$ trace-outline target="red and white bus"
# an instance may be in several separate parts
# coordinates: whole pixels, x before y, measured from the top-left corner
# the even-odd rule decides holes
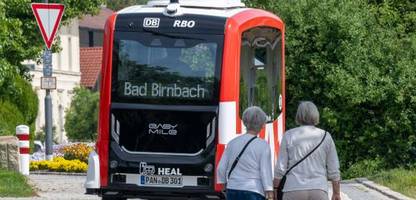
[[[275,160],[279,149],[279,142],[285,128],[284,22],[273,14],[259,9],[246,8],[239,0],[214,0],[208,1],[186,0],[174,1],[154,0],[145,5],[139,5],[126,8],[109,17],[105,25],[98,136],[95,152],[90,155],[87,180],[85,186],[88,194],[97,194],[105,199],[123,199],[131,197],[150,199],[180,199],[193,198],[200,199],[222,199],[222,185],[216,184],[215,170],[226,145],[232,139],[245,131],[241,118],[242,111],[249,106],[256,105],[262,108],[268,115],[269,121],[259,136],[270,143],[273,154],[271,159]]]

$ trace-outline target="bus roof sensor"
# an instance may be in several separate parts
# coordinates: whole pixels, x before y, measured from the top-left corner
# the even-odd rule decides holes
[[[166,13],[169,15],[173,15],[177,12],[180,7],[181,6],[177,3],[169,3],[171,4],[167,5],[166,9]]]

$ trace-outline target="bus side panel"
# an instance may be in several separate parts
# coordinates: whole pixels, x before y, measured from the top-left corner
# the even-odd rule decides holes
[[[111,98],[111,87],[112,55],[113,41],[115,18],[116,20],[116,14],[114,14],[108,18],[105,27],[103,49],[103,56],[101,73],[102,75],[100,89],[100,101],[99,118],[98,127],[97,148],[97,152],[99,156],[100,164],[100,183],[102,188],[108,185],[108,166],[109,144],[109,114]]]
[[[223,68],[227,68],[234,64],[235,68],[234,83],[235,89],[235,93],[232,93],[234,97],[233,100],[239,102],[239,89],[240,59],[240,55],[241,37],[244,31],[248,30],[255,27],[264,26],[273,27],[281,30],[282,34],[283,45],[282,52],[282,80],[284,83],[284,24],[282,20],[273,14],[263,10],[255,9],[248,9],[235,15],[228,19],[226,27],[225,38],[231,34],[236,41],[232,44],[231,50],[235,58],[235,62],[231,63],[224,63]],[[242,130],[241,121],[239,114],[239,103],[237,103],[236,108],[236,112],[237,114],[236,119],[237,129],[237,133],[241,133]],[[284,92],[285,88],[283,83],[282,85],[283,101],[283,108],[282,113],[284,113]],[[221,92],[223,92],[223,85],[226,92],[228,92],[222,82],[221,88]],[[226,96],[225,100],[227,100],[231,97]],[[226,45],[224,48],[224,52],[225,54]],[[225,45],[228,43],[224,43]]]
[[[239,93],[240,55],[241,37],[243,32],[249,29],[260,26],[267,26],[276,28],[282,31],[283,41],[284,39],[284,25],[282,20],[271,13],[262,10],[254,9],[247,9],[227,19],[225,32],[223,60],[220,90],[220,104],[223,103],[231,102],[235,103],[235,108],[232,109],[235,116],[233,120],[235,124],[235,131],[227,131],[221,130],[221,125],[218,134],[218,142],[216,156],[216,166],[217,166],[226,145],[230,140],[236,136],[236,133],[241,133],[243,128],[239,114]],[[273,123],[273,128],[270,130],[273,134],[274,155],[276,155],[279,148],[279,143],[276,139],[280,138],[284,131],[277,131],[280,130],[284,130],[285,107],[285,103],[284,66],[284,42],[282,42],[283,47],[282,60],[282,98],[282,108],[283,106],[281,117],[283,124],[278,123],[277,120]],[[225,123],[225,121],[230,121],[230,119],[225,119],[221,118],[221,112],[226,112],[220,110],[219,124]],[[218,192],[222,190],[222,185],[218,184],[215,184],[215,190]],[[262,136],[265,137],[265,130],[262,130]],[[278,129],[277,126],[283,127]]]

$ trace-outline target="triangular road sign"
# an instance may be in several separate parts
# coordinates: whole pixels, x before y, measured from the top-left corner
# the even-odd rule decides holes
[[[59,26],[64,10],[64,5],[60,4],[37,3],[32,3],[31,5],[32,9],[37,21],[40,30],[44,41],[49,50],[51,46],[54,38]]]

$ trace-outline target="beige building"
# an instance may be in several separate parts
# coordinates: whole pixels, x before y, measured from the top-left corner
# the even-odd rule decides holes
[[[51,90],[52,104],[52,113],[54,132],[54,138],[57,142],[64,143],[68,141],[64,127],[65,121],[65,111],[69,108],[74,88],[79,86],[81,77],[80,69],[79,26],[78,20],[74,20],[68,26],[61,26],[57,34],[60,38],[60,42],[62,50],[58,53],[54,53],[52,56],[52,62],[53,72],[52,76],[56,77],[57,82],[56,86],[56,90]],[[41,80],[40,80],[43,75],[43,64],[37,64],[33,61],[28,61],[24,63],[31,68],[31,73],[33,77],[32,84],[39,98],[39,109],[36,121],[36,132],[43,131],[45,124],[45,108],[44,106],[45,90],[41,89],[40,84]]]

